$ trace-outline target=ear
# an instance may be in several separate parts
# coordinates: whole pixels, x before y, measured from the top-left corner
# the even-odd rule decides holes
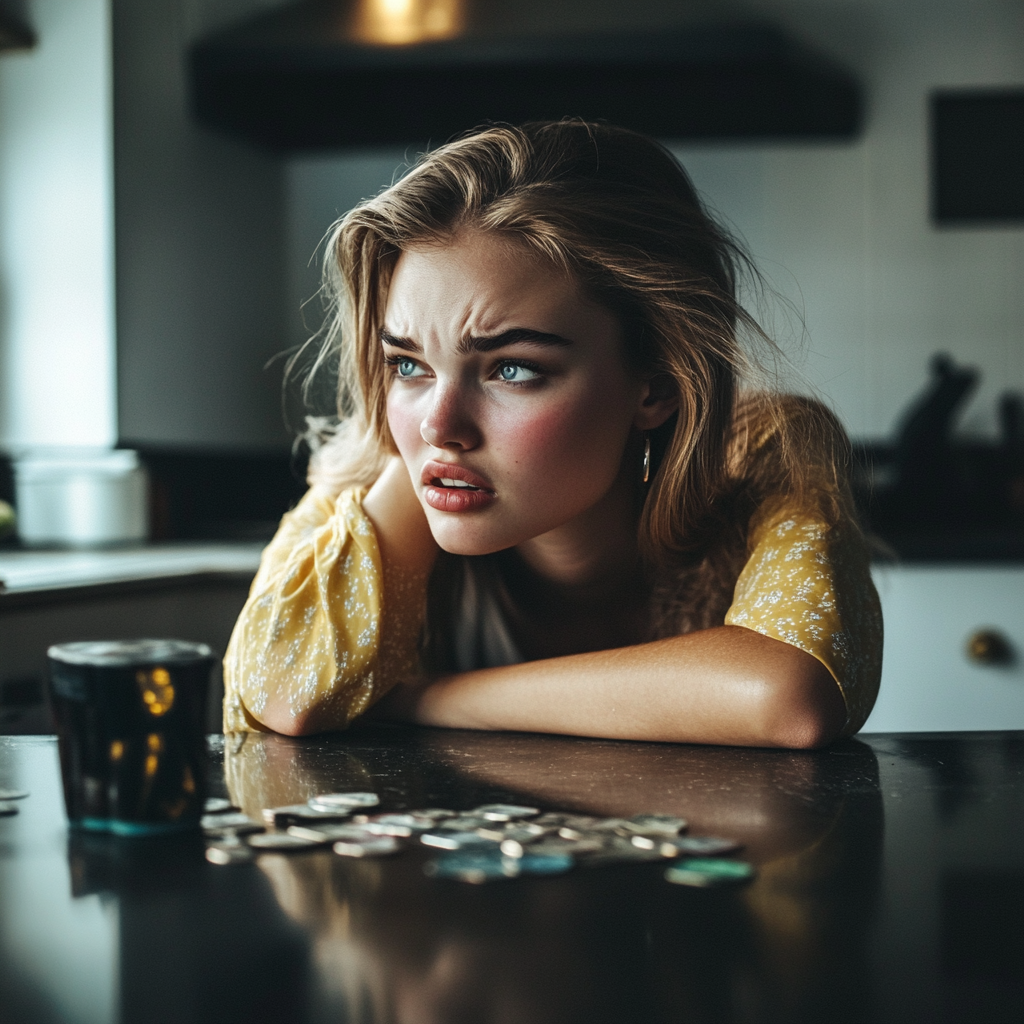
[[[650,431],[662,425],[678,410],[679,402],[677,387],[673,378],[667,374],[658,374],[644,382],[639,405],[632,426],[641,431]]]

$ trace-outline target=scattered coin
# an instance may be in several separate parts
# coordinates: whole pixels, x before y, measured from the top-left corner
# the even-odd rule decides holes
[[[245,832],[261,832],[266,830],[263,825],[243,813],[225,813],[221,814],[205,815],[201,818],[201,827],[208,832],[218,832],[231,831],[241,834]]]
[[[625,831],[641,835],[674,837],[687,828],[687,822],[683,819],[674,816],[654,814],[640,814],[626,820],[623,825]]]
[[[274,808],[264,808],[261,813],[265,822],[278,828],[285,828],[291,824],[306,824],[314,822],[345,822],[349,816],[348,809],[317,809],[305,804],[297,804]]]
[[[367,824],[402,827],[414,832],[429,831],[437,827],[437,820],[415,811],[414,813],[385,813],[368,816]]]
[[[205,855],[208,862],[221,866],[243,863],[247,863],[253,860],[253,853],[247,846],[226,844],[212,844],[207,847]]]
[[[474,832],[482,828],[491,828],[495,825],[493,821],[475,815],[473,816],[461,816],[443,821],[436,826],[438,830],[457,832]]]
[[[397,838],[409,838],[414,834],[413,829],[406,825],[370,821],[361,826],[361,827],[370,833],[379,836],[385,836]]]
[[[28,791],[11,789],[6,789],[0,788],[0,802],[6,802],[24,799],[29,796]]]
[[[654,861],[661,859],[661,854],[656,850],[645,850],[634,845],[629,841],[614,835],[605,846],[581,859],[581,863],[588,867],[615,864]]]
[[[662,845],[662,841],[653,839],[648,836],[640,835],[633,835],[631,839],[632,844],[642,850],[653,850]]]
[[[5,816],[12,816],[19,813],[19,809],[18,804],[12,801],[0,802],[0,817]]]
[[[662,846],[671,846],[674,852],[662,853],[666,856],[692,855],[699,856],[714,856],[725,853],[733,852],[742,848],[742,844],[732,840],[709,836],[682,836],[663,841]]]
[[[510,838],[519,839],[531,837],[535,838],[539,838],[543,836],[552,834],[557,830],[552,826],[544,826],[531,821],[517,821],[509,825],[505,831],[505,837]]]
[[[328,841],[347,840],[358,842],[369,841],[380,837],[376,834],[367,831],[365,827],[353,824],[323,824],[317,823],[311,826],[290,826],[288,832],[295,828],[303,828],[312,833],[314,832]]]
[[[310,798],[308,802],[309,807],[318,810],[338,810],[370,807],[377,806],[380,802],[378,794],[365,792],[346,792],[344,793],[336,793],[320,794]]]
[[[698,887],[709,887],[746,881],[753,877],[755,872],[751,865],[744,862],[710,858],[694,858],[681,861],[665,870],[665,879],[672,883]]]
[[[396,853],[402,848],[402,844],[394,837],[376,836],[361,842],[357,842],[350,840],[341,840],[334,843],[333,850],[337,855],[350,857],[377,857],[390,855]]]
[[[507,821],[535,817],[540,813],[538,808],[506,804],[488,804],[475,808],[470,814],[478,815],[489,821]]]
[[[588,857],[592,854],[599,853],[605,849],[607,842],[606,837],[588,837],[571,841],[552,836],[543,839],[526,847],[528,853],[540,855],[557,855],[566,854],[576,857]]]
[[[241,809],[232,804],[231,801],[224,798],[213,797],[206,800],[204,806],[204,813],[207,815],[215,815],[233,812],[237,812]]]
[[[307,839],[284,832],[275,832],[253,835],[248,838],[249,845],[259,851],[273,851],[288,852],[312,848],[320,845],[320,841]]]
[[[535,824],[556,829],[565,824],[567,818],[571,816],[560,812],[545,812],[538,817],[533,819]]]
[[[457,816],[457,812],[448,809],[428,808],[415,811],[414,813],[431,819],[437,821],[449,818],[453,818]]]
[[[292,825],[287,828],[287,834],[320,845],[324,845],[330,842],[332,838],[323,831],[316,829],[298,825]]]
[[[435,848],[454,851],[472,848],[485,848],[489,847],[496,850],[498,846],[496,842],[481,836],[473,832],[435,832],[420,834],[420,843]]]

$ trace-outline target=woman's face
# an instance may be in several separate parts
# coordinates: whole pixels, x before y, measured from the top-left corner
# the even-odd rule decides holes
[[[386,416],[438,544],[449,552],[474,556],[502,550],[571,524],[603,501],[623,470],[623,454],[632,428],[648,429],[644,409],[649,387],[625,368],[618,320],[548,263],[497,235],[467,231],[449,245],[409,248],[399,258],[389,292],[381,340],[389,374]]]

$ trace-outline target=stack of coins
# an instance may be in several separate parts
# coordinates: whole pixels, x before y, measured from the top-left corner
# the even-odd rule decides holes
[[[326,793],[311,797],[306,803],[263,809],[260,822],[248,817],[225,800],[208,800],[202,824],[207,837],[207,860],[218,865],[244,863],[263,851],[294,852],[330,846],[339,857],[383,858],[420,845],[436,853],[423,868],[428,877],[478,883],[534,875],[560,874],[575,867],[673,861],[664,878],[673,883],[704,888],[746,881],[754,876],[752,865],[723,857],[740,849],[740,844],[724,838],[686,834],[687,821],[667,814],[641,814],[628,818],[602,818],[510,804],[488,804],[461,811],[432,808],[386,812],[371,811],[381,803],[376,793]]]

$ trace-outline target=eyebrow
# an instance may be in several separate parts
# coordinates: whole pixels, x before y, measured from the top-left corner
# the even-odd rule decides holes
[[[507,346],[519,343],[535,344],[543,346],[566,347],[572,344],[570,340],[559,335],[526,328],[514,328],[490,337],[470,337],[459,342],[457,349],[461,355],[471,352],[491,352]],[[409,352],[421,352],[421,347],[411,339],[395,336],[382,327],[379,333],[381,343]]]

